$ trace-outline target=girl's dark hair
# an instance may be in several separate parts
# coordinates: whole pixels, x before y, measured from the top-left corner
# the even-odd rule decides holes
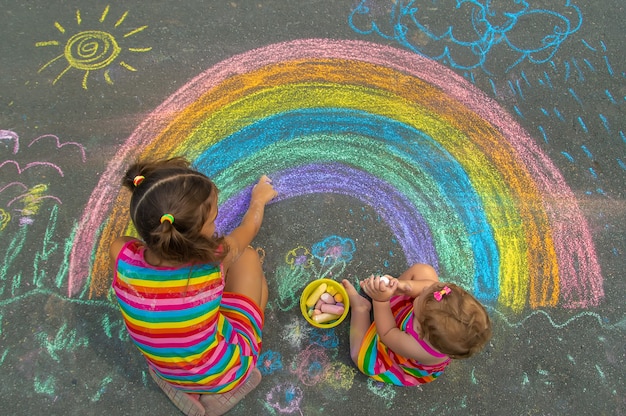
[[[492,333],[491,321],[483,305],[478,302],[473,296],[455,284],[438,282],[427,288],[424,299],[419,306],[420,310],[414,312],[420,325],[422,338],[426,340],[438,351],[456,359],[468,358],[482,349],[491,337]],[[450,288],[451,292],[443,296],[441,301],[437,301],[433,294],[441,290],[446,286]]]
[[[130,204],[130,216],[138,233],[149,249],[162,259],[179,263],[215,263],[221,261],[228,251],[223,237],[201,235],[201,229],[207,220],[212,208],[212,195],[217,195],[217,188],[207,176],[190,168],[190,163],[182,157],[161,160],[137,162],[130,166],[123,178],[122,184],[132,192]],[[173,223],[160,221],[163,214],[171,214],[174,219]]]

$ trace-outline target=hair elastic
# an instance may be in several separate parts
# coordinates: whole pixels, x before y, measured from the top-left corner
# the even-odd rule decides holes
[[[171,214],[164,214],[160,219],[160,223],[167,221],[171,224],[175,223],[174,222],[174,216]]]
[[[447,295],[451,293],[451,289],[447,286],[444,286],[444,288],[442,290],[434,292],[433,295],[435,299],[439,302],[442,300],[443,296]]]
[[[134,180],[133,178],[133,183],[135,187],[139,186],[143,181],[145,178],[145,176],[139,175],[137,176],[135,176]]]

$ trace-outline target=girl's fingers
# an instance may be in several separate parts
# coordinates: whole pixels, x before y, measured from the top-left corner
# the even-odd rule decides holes
[[[366,285],[362,285],[362,288],[365,293],[369,296],[371,296],[370,294],[371,292],[370,288]]]

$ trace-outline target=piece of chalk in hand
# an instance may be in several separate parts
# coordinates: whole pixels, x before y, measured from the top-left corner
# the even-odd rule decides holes
[[[386,285],[387,286],[389,286],[390,281],[388,277],[384,276],[380,276],[380,281]]]

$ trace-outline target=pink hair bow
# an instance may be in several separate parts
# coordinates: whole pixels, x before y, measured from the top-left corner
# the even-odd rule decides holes
[[[443,296],[447,295],[451,293],[451,289],[447,286],[444,286],[444,288],[442,290],[434,292],[433,295],[435,299],[439,302],[442,300]]]

